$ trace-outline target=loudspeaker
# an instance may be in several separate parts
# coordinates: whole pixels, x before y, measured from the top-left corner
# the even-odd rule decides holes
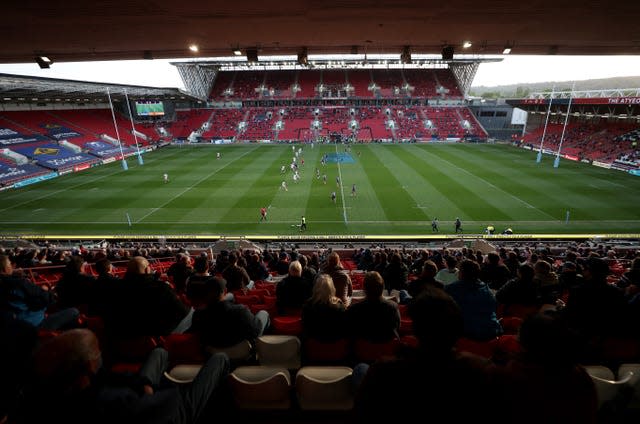
[[[251,63],[257,63],[258,61],[258,54],[257,49],[247,49],[246,52],[247,61]]]
[[[451,46],[444,46],[442,49],[442,60],[453,60],[454,50],[455,49]]]

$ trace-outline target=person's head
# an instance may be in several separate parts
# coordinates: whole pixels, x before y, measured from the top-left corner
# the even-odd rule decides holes
[[[550,263],[546,261],[542,260],[538,260],[534,265],[534,271],[536,275],[541,276],[545,276],[551,273],[552,272],[552,268]]]
[[[414,333],[418,339],[421,347],[428,351],[445,353],[451,350],[457,341],[462,336],[464,326],[462,314],[458,304],[444,290],[437,288],[428,288],[415,297],[409,305],[408,312],[411,319]]]
[[[487,262],[492,265],[498,265],[500,260],[500,256],[495,252],[491,252],[487,254]]]
[[[328,266],[333,267],[337,267],[341,266],[340,258],[338,253],[337,252],[333,252],[331,253],[330,253],[327,259],[327,262]]]
[[[59,393],[66,393],[81,390],[90,385],[92,376],[96,374],[102,364],[102,356],[97,337],[93,332],[87,329],[71,329],[45,341],[35,351],[33,357],[33,369],[34,377],[40,381],[46,381],[47,386]]]
[[[112,271],[112,265],[110,260],[106,258],[102,258],[95,263],[95,269],[98,275],[106,275],[111,273]]]
[[[299,261],[295,260],[291,262],[290,262],[288,270],[289,275],[295,277],[300,277],[302,274],[302,266]]]
[[[135,256],[129,260],[127,268],[127,274],[132,275],[138,275],[151,274],[152,270],[148,260],[141,256]]]
[[[527,358],[533,361],[551,366],[560,366],[574,364],[578,357],[579,347],[578,339],[562,319],[552,314],[542,313],[538,313],[525,318],[519,330],[518,339],[524,350]]]
[[[480,267],[478,263],[470,259],[466,259],[461,262],[459,267],[458,276],[459,280],[464,281],[471,282],[475,282],[478,280],[480,273]]]
[[[207,303],[214,303],[223,300],[226,293],[226,287],[227,283],[225,279],[221,277],[212,276],[204,282],[206,288],[207,296]]]
[[[523,263],[519,267],[518,266],[517,273],[519,280],[524,281],[532,281],[535,273],[534,269],[531,265],[527,263]]]
[[[12,275],[13,271],[13,267],[10,260],[9,256],[5,255],[0,255],[0,274],[5,275]]]
[[[455,256],[449,255],[450,256],[446,256],[445,260],[447,268],[451,270],[454,270],[456,267],[458,262]]]
[[[329,274],[319,273],[316,277],[313,285],[312,292],[311,303],[336,303],[337,299],[336,294],[336,289],[333,280]]]
[[[196,273],[203,274],[208,272],[209,268],[209,261],[207,257],[208,256],[199,256],[195,259],[194,264],[194,270]]]
[[[364,276],[363,287],[365,294],[366,298],[371,299],[377,299],[381,298],[384,290],[384,281],[381,275],[376,271],[367,271]]]
[[[423,264],[421,276],[422,278],[426,278],[430,279],[434,278],[438,271],[437,265],[432,260],[428,260],[423,263]]]
[[[583,267],[583,275],[586,280],[591,281],[606,281],[606,279],[609,274],[609,267],[606,260],[595,256],[591,256],[584,262]]]
[[[85,262],[82,256],[78,255],[74,255],[69,258],[69,260],[66,265],[65,272],[72,274],[78,274],[83,272]]]

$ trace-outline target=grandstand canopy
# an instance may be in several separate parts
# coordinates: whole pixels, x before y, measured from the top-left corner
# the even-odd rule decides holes
[[[0,74],[0,103],[52,103],[57,102],[98,103],[109,103],[107,91],[113,100],[118,101],[125,97],[125,90],[127,96],[132,99],[146,99],[184,101],[194,101],[198,99],[177,88],[161,88],[127,85],[89,82],[70,80]]]
[[[260,0],[225,1],[173,0],[121,1],[107,0],[99,2],[68,0],[61,2],[35,0],[27,2],[7,2],[3,4],[0,37],[4,42],[0,54],[0,63],[32,62],[36,56],[45,55],[55,62],[153,58],[178,58],[228,56],[237,48],[245,55],[250,48],[260,55],[294,55],[306,48],[309,54],[346,53],[400,53],[405,46],[411,53],[440,54],[444,46],[452,46],[455,53],[480,54],[501,54],[506,46],[512,48],[512,54],[588,54],[640,54],[640,26],[636,23],[640,12],[640,1],[626,1],[608,3],[596,0],[578,0],[521,2],[456,0],[427,2],[421,0],[351,1],[328,0],[316,1],[283,0],[276,2]],[[462,42],[472,41],[472,46],[463,51]],[[199,52],[188,50],[190,44],[198,44]]]

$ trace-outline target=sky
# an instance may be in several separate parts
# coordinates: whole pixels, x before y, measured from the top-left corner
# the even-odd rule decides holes
[[[640,76],[640,55],[629,56],[532,56],[510,55],[505,57],[502,62],[481,64],[471,87],[554,81],[571,81],[626,76]],[[185,60],[183,59],[136,60],[122,61],[53,63],[50,69],[40,69],[36,63],[18,64],[0,64],[0,73],[88,81],[159,87],[185,88],[177,69],[168,62]]]

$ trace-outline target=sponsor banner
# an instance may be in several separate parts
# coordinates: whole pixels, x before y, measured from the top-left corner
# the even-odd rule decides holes
[[[8,167],[10,168],[6,168],[0,169],[0,181],[6,179],[13,179],[17,177],[23,176],[28,174],[27,170],[23,168],[13,167]]]
[[[638,176],[640,176],[640,170],[635,169],[633,170],[629,170],[628,172],[633,175]]]
[[[108,157],[110,158],[103,159],[102,162],[104,164],[106,164],[111,163],[116,161],[116,158],[114,157]]]
[[[0,185],[0,191],[8,190],[9,189],[14,188],[14,186],[12,183],[11,185],[7,185],[3,186]]]
[[[11,129],[7,128],[0,128],[0,139],[10,138],[14,138],[14,137],[19,135],[20,134]]]
[[[73,172],[73,168],[66,168],[62,170],[60,170],[58,171],[59,175],[63,175],[68,174]]]
[[[574,161],[578,161],[579,158],[577,156],[573,155],[564,154],[560,156],[564,157],[563,158]]]
[[[13,186],[17,188],[36,183],[42,181],[54,178],[58,176],[58,173],[54,172],[52,172],[47,174],[31,178],[28,178],[21,181],[15,183]]]
[[[59,124],[53,123],[48,123],[46,124],[41,124],[41,127],[44,128],[49,136],[58,140],[66,139],[70,138],[81,137],[82,135],[74,131]]]
[[[20,135],[10,138],[0,139],[0,144],[5,145],[9,145],[26,143],[33,142],[48,140],[46,137],[38,135]]]
[[[85,164],[78,165],[73,168],[74,172],[82,171],[83,170],[87,169],[91,167],[90,164]]]
[[[611,164],[598,161],[593,161],[592,164],[599,167],[609,169],[611,168]]]
[[[597,105],[603,105],[607,104],[612,105],[640,105],[640,97],[630,96],[624,97],[613,97],[591,98],[572,98],[571,100],[572,104]],[[549,99],[522,99],[516,104],[525,105],[548,105]],[[553,104],[557,105],[570,103],[568,98],[558,99],[554,98],[553,100]]]
[[[39,163],[45,166],[53,168],[58,168],[62,167],[66,165],[71,167],[75,163],[81,162],[85,162],[89,160],[94,160],[86,155],[74,155],[62,158],[49,159],[41,160],[39,158],[38,163]]]

